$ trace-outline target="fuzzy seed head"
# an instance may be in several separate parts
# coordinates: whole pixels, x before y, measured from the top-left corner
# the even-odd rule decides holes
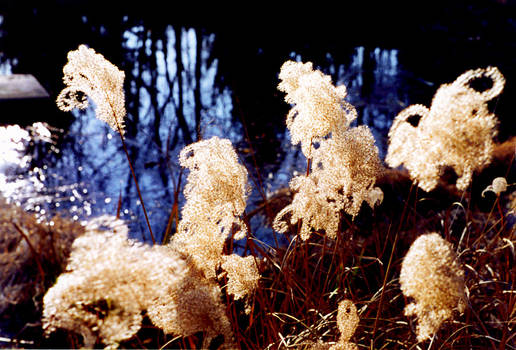
[[[63,69],[63,81],[66,86],[59,95],[56,102],[58,107],[64,111],[70,111],[75,108],[84,109],[88,106],[88,97],[96,104],[96,117],[101,120],[107,123],[114,131],[123,133],[124,129],[124,119],[126,114],[124,93],[123,86],[125,74],[101,55],[84,45],[80,45],[78,49],[68,53],[68,62]]]
[[[338,306],[337,323],[340,333],[340,342],[348,342],[353,335],[359,323],[359,319],[356,307],[351,300],[342,300]]]
[[[286,124],[291,133],[292,144],[301,143],[302,150],[307,158],[312,158],[312,142],[324,137],[331,132],[336,133],[346,129],[356,117],[356,109],[344,100],[347,94],[345,86],[336,87],[332,84],[330,76],[325,75],[319,71],[313,70],[311,62],[304,63],[288,61],[283,64],[279,75],[280,83],[277,88],[286,93],[285,101],[293,105],[287,117]]]
[[[482,195],[484,197],[486,192],[490,191],[496,194],[497,196],[501,193],[506,191],[508,186],[506,179],[502,177],[498,177],[494,179],[493,178],[492,184],[489,185],[483,190]]]
[[[397,167],[403,164],[408,170],[411,177],[424,191],[430,191],[437,186],[441,169],[446,166],[452,167],[459,177],[456,184],[458,190],[465,190],[470,184],[473,172],[489,163],[494,146],[493,138],[496,134],[496,117],[489,111],[487,102],[502,93],[505,82],[504,78],[497,68],[489,67],[485,69],[470,70],[460,76],[452,84],[443,84],[437,91],[429,109],[421,105],[413,105],[400,112],[394,121],[389,132],[389,144],[386,162],[392,167]],[[483,78],[491,82],[491,87],[479,92],[472,86]]]
[[[222,262],[222,257],[224,242],[233,232],[236,239],[244,238],[246,234],[246,227],[240,217],[245,209],[248,189],[246,168],[238,162],[238,157],[229,139],[214,138],[197,142],[186,147],[180,153],[180,164],[190,170],[184,192],[186,202],[182,210],[182,219],[171,243],[177,250],[185,252],[198,268],[202,269],[208,278],[216,278],[218,268]]]
[[[234,296],[235,300],[241,299],[246,296],[252,294],[257,287],[260,277],[254,256],[243,257],[236,254],[223,256],[222,268],[227,274],[228,281],[227,288],[228,293]]]
[[[464,280],[464,272],[460,266],[451,244],[443,239],[436,232],[418,237],[411,246],[403,261],[400,276],[401,290],[406,297],[413,298],[414,302],[405,307],[405,316],[417,315],[418,325],[417,329],[418,341],[423,341],[432,337],[438,330],[444,321],[453,317],[453,310],[464,311],[466,303]]]
[[[122,341],[130,339],[140,330],[143,319],[143,315],[147,315],[152,323],[167,333],[186,337],[198,332],[204,332],[207,344],[215,336],[221,333],[228,344],[232,342],[232,331],[221,300],[220,287],[213,281],[208,280],[178,252],[166,246],[150,246],[128,239],[128,229],[121,221],[106,217],[101,217],[90,222],[86,228],[86,234],[75,240],[66,272],[59,276],[56,283],[44,296],[43,326],[47,334],[59,328],[80,333],[83,337],[85,347],[92,348],[99,340],[108,347],[116,347]]]
[[[372,207],[383,199],[383,191],[374,185],[377,177],[382,171],[378,150],[374,143],[374,137],[367,126],[359,126],[345,131],[328,139],[320,141],[320,146],[313,152],[312,171],[308,176],[297,176],[291,180],[290,187],[295,193],[292,203],[283,209],[276,217],[272,227],[279,232],[285,232],[289,229],[284,217],[290,215],[290,223],[294,226],[300,219],[302,222],[300,236],[304,241],[309,238],[312,230],[323,230],[331,238],[335,238],[338,230],[341,210],[354,217],[358,214],[364,200]]]

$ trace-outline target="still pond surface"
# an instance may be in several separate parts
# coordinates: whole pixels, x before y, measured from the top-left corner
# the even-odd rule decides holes
[[[459,36],[460,43],[451,31],[448,42],[433,41],[433,47],[407,45],[401,38],[384,44],[369,38],[357,39],[347,43],[337,37],[328,44],[314,45],[318,38],[295,42],[290,46],[274,45],[250,38],[244,44],[226,31],[161,21],[157,24],[134,14],[120,14],[112,19],[101,18],[76,10],[73,24],[76,34],[44,49],[37,43],[32,44],[41,58],[36,65],[25,50],[6,45],[0,53],[0,74],[25,73],[35,74],[54,99],[62,87],[60,70],[66,62],[66,51],[85,43],[124,70],[126,75],[127,143],[155,235],[160,239],[165,231],[176,191],[180,192],[186,178],[178,163],[178,154],[184,146],[201,138],[216,136],[230,139],[249,171],[253,190],[248,201],[248,211],[253,210],[263,197],[287,185],[294,173],[304,171],[306,162],[299,148],[291,146],[284,120],[289,107],[276,89],[280,66],[285,60],[312,61],[315,67],[330,75],[336,85],[345,84],[348,90],[347,100],[357,108],[359,116],[355,124],[368,125],[372,130],[383,160],[387,146],[387,133],[396,114],[408,105],[415,103],[430,104],[432,93],[443,83],[451,81],[466,70],[490,64],[498,65],[507,78],[512,74],[511,60],[487,35],[481,39],[469,38],[468,28]],[[0,130],[0,192],[12,201],[46,220],[56,213],[63,213],[80,222],[101,214],[115,214],[121,198],[121,217],[129,222],[134,238],[141,238],[147,229],[142,210],[119,137],[107,125],[96,119],[92,106],[87,111],[62,114],[53,106],[21,126],[7,126],[17,119],[11,115]],[[24,12],[11,14],[7,10],[0,18],[0,43],[11,37],[21,40],[12,19]],[[256,218],[250,230],[267,241],[262,223]],[[53,20],[44,10],[31,13],[42,22]],[[451,56],[445,51],[453,47],[461,56]],[[43,65],[52,69],[39,71]]]

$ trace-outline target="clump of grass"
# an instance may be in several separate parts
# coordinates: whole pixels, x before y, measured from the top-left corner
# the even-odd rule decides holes
[[[431,176],[419,177],[427,164],[400,158],[390,165],[408,164],[408,170],[383,168],[371,132],[365,127],[349,127],[357,112],[345,99],[346,88],[333,86],[329,77],[316,70],[311,63],[286,62],[281,70],[279,87],[293,106],[287,117],[287,127],[307,158],[306,174],[293,178],[288,191],[263,206],[274,229],[283,233],[289,244],[271,246],[255,238],[245,213],[248,187],[247,174],[230,142],[219,138],[205,139],[184,148],[179,162],[189,170],[178,232],[164,245],[147,246],[127,239],[127,232],[90,226],[87,233],[66,247],[71,253],[67,270],[45,296],[44,324],[49,331],[82,334],[83,339],[70,337],[69,348],[82,345],[139,348],[237,348],[248,349],[307,348],[336,349],[433,348],[516,348],[514,333],[516,296],[514,288],[514,153],[516,143],[500,146],[510,155],[497,158],[493,127],[494,114],[484,106],[485,102],[501,93],[497,69],[471,71],[438,91],[430,109],[419,105],[399,114],[393,125],[391,149],[406,157],[410,150],[452,162],[431,161],[430,166],[453,165],[462,180],[449,187],[432,168]],[[69,86],[63,96],[78,100],[78,107],[85,107],[83,92],[93,100],[119,94],[119,85],[102,78],[104,95],[91,87],[73,87],[84,68],[89,85],[98,74],[115,75],[117,83],[124,75],[87,48],[79,48],[89,59],[73,61],[78,78],[65,78]],[[395,141],[413,113],[422,113],[422,126],[431,114],[449,128],[435,144],[403,134],[406,140],[419,140],[416,149],[405,149],[412,144]],[[474,153],[464,152],[464,168],[458,160],[462,150],[470,150],[463,138],[447,131],[461,129],[460,121],[473,113],[478,124],[472,129],[487,137],[473,144]],[[32,240],[21,227],[12,226],[17,244],[25,240],[34,257],[32,272],[40,270],[39,277],[47,276],[43,255],[32,253],[41,245]],[[484,74],[494,79],[491,90],[475,91],[469,83]],[[433,232],[440,249],[417,249],[425,232]],[[121,108],[109,108],[107,112],[125,142],[119,120]],[[417,324],[403,312],[407,307],[418,315]],[[499,167],[484,167],[489,159],[500,159]],[[502,192],[499,180],[490,184],[495,177],[504,177],[506,186]],[[437,279],[443,283],[433,283],[432,273],[449,273]],[[474,163],[471,154],[482,154],[481,165]],[[415,266],[433,260],[430,267]],[[428,323],[427,314],[439,314]],[[450,318],[454,306],[460,311]]]
[[[42,299],[46,291],[55,281],[58,275],[65,270],[73,241],[84,233],[84,228],[74,221],[58,216],[53,217],[47,222],[42,222],[33,215],[25,212],[14,204],[10,204],[0,197],[0,312],[2,324],[6,324],[4,331],[17,334],[21,337],[37,335],[43,306]]]
[[[122,222],[109,217],[101,218],[89,222],[83,236],[75,240],[66,272],[60,275],[55,285],[49,289],[44,298],[43,327],[48,334],[59,328],[80,334],[83,338],[84,346],[90,348],[99,342],[110,347],[117,347],[121,342],[131,338],[140,330],[144,314],[156,326],[166,333],[179,334],[186,336],[205,331],[205,343],[209,344],[212,338],[220,334],[226,336],[226,341],[229,345],[232,339],[231,328],[221,301],[220,288],[212,281],[203,277],[202,273],[189,264],[184,255],[167,246],[155,245],[151,247],[128,239],[128,229]]]

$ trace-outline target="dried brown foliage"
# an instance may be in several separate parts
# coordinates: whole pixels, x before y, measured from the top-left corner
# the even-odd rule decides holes
[[[3,319],[11,318],[16,324],[14,315],[22,321],[35,321],[34,318],[41,312],[42,306],[41,300],[43,295],[53,282],[57,275],[64,270],[74,239],[83,234],[84,230],[82,226],[75,222],[59,217],[52,218],[49,222],[39,221],[36,217],[13,204],[8,203],[0,197],[0,314]]]

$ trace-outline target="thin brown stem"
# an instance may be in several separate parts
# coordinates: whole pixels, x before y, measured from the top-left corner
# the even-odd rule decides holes
[[[30,241],[28,237],[28,235],[17,223],[13,222],[13,225],[18,232],[20,233],[23,238],[27,243],[29,248],[34,256],[39,272],[42,278],[42,283],[44,283],[45,279],[45,274],[39,256],[39,254],[34,247]]]
[[[142,207],[146,221],[151,237],[153,244],[156,244],[155,240],[154,235],[152,230],[144,203],[139,186],[132,163],[130,159],[129,153],[123,136],[122,131],[118,122],[116,123],[118,128],[120,138],[122,142],[123,148],[127,158],[133,179],[134,180],[137,191]]]
[[[395,235],[394,241],[389,259],[383,282],[381,295],[375,320],[373,328],[372,336],[371,340],[374,345],[374,337],[377,329],[379,317],[381,313],[383,301],[385,293],[385,289],[390,270],[391,265],[395,250],[398,238],[398,233],[400,232],[403,222],[405,216],[412,191],[414,187],[414,182],[410,188],[408,196],[406,201],[404,207],[400,220],[399,224],[398,229]]]
[[[468,304],[468,305],[471,312],[474,315],[485,334],[487,339],[489,340],[491,345],[494,350],[497,350],[497,348],[494,342],[490,336],[489,337],[489,333],[480,317],[479,316],[475,311],[473,307],[469,301]]]
[[[377,329],[379,317],[381,313],[382,309],[382,306],[385,293],[385,289],[390,270],[391,265],[395,250],[398,238],[398,232],[396,232],[392,249],[389,259],[383,282],[381,296],[380,294],[380,299],[376,316],[374,324],[372,336],[372,340],[374,341],[374,337]]]
[[[103,89],[107,101],[110,106],[118,131],[122,144],[125,153],[128,161],[132,176],[134,180],[137,191],[142,207],[146,221],[151,237],[153,244],[155,244],[155,240],[154,236],[148,217],[147,213],[141,193],[139,186],[131,160],[129,154],[125,141],[123,134],[123,131],[119,122],[119,118],[117,118],[114,107],[107,95]]]

